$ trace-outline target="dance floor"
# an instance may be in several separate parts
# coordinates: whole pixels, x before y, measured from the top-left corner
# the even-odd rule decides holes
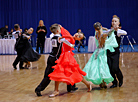
[[[124,77],[124,83],[122,87],[120,89],[119,87],[111,89],[109,88],[111,84],[112,83],[109,84],[107,89],[100,89],[98,85],[93,85],[93,88],[91,92],[87,92],[87,87],[81,82],[76,84],[76,85],[79,89],[77,91],[68,93],[66,89],[67,88],[66,84],[62,83],[60,83],[59,89],[60,95],[56,97],[53,98],[49,98],[49,94],[53,93],[54,87],[54,81],[51,81],[51,82],[47,88],[43,91],[42,92],[43,97],[37,97],[34,91],[36,87],[41,81],[43,77],[47,62],[48,54],[43,54],[39,61],[31,63],[31,67],[29,69],[25,69],[19,70],[21,69],[14,70],[12,66],[12,62],[13,62],[16,56],[17,55],[0,55],[0,102],[138,102],[138,55],[137,51],[132,53],[121,53],[120,56],[120,67],[123,73]],[[88,60],[91,56],[93,54],[89,53],[85,54],[84,53],[82,54],[75,54],[75,58],[80,66],[81,69],[83,69]]]

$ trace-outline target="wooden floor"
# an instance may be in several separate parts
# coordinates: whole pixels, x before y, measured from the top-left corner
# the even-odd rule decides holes
[[[0,55],[0,102],[138,102],[138,53],[121,53],[120,60],[120,67],[123,73],[124,77],[124,83],[122,87],[120,89],[119,87],[112,89],[109,88],[111,84],[109,84],[107,89],[100,89],[99,86],[93,85],[93,89],[91,92],[87,92],[87,89],[85,85],[81,82],[76,84],[76,85],[79,89],[75,92],[69,93],[67,93],[66,88],[66,84],[61,83],[59,87],[60,91],[60,95],[54,98],[49,98],[48,95],[52,93],[54,89],[54,82],[52,81],[49,85],[42,93],[43,97],[37,97],[34,91],[37,85],[39,84],[43,77],[44,71],[46,67],[46,63],[47,61],[48,55],[42,55],[42,56],[38,62],[33,62],[31,67],[30,69],[26,69],[20,70],[19,69],[15,70],[13,69],[12,64],[16,56],[17,55]],[[76,53],[75,58],[80,65],[81,68],[84,69],[83,68],[92,54],[77,54]]]

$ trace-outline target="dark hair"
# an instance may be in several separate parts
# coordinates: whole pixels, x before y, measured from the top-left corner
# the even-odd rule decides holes
[[[100,30],[101,28],[101,23],[97,22],[96,23],[95,22],[93,26],[96,30]]]
[[[19,26],[19,24],[15,24],[14,27],[14,29],[18,30]]]
[[[52,25],[51,24],[50,31],[55,34],[59,26],[60,25],[56,23]]]
[[[77,29],[77,32],[82,29],[79,29],[81,28]]]
[[[24,31],[28,30],[29,29],[25,28]]]

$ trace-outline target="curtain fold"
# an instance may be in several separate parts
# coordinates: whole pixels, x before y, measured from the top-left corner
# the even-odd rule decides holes
[[[138,18],[137,20],[138,14],[138,1],[136,0],[84,0],[0,0],[0,28],[6,25],[10,26],[9,27],[9,30],[14,27],[14,24],[19,23],[22,29],[32,27],[34,28],[34,32],[33,35],[34,39],[33,46],[35,46],[37,34],[36,36],[36,29],[40,20],[42,19],[48,31],[47,35],[49,38],[50,32],[49,27],[54,23],[59,23],[68,30],[72,35],[76,32],[79,27],[83,31],[88,41],[89,36],[94,36],[94,31],[93,24],[98,21],[99,23],[100,21],[103,26],[110,28],[112,16],[115,14],[119,16],[121,20],[122,28],[123,29],[127,31],[130,35],[135,38],[136,42],[138,42],[138,36],[137,38],[138,29],[137,31],[138,25],[137,27]],[[128,41],[123,42],[126,44],[127,42]]]

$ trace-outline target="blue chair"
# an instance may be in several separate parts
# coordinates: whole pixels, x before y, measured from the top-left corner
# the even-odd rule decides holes
[[[78,51],[78,47],[81,42],[84,46],[83,51],[87,50],[85,49],[86,43],[86,39],[85,35],[83,41],[82,39],[80,43],[80,41],[75,41],[75,48],[74,46],[76,53]],[[80,47],[81,47],[81,46],[80,45]],[[80,49],[81,51],[81,48]]]

